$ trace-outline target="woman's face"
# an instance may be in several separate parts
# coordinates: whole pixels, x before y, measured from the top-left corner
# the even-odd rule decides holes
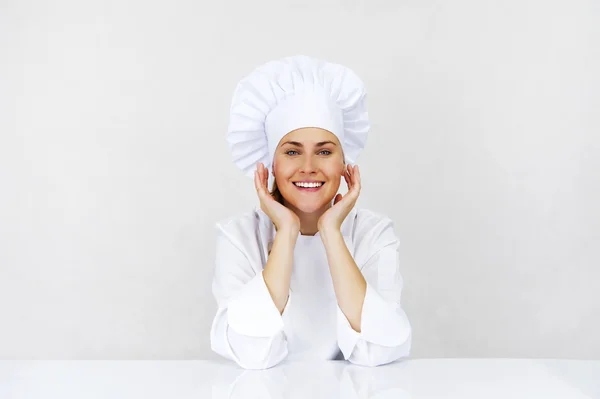
[[[300,128],[289,133],[281,139],[275,153],[273,171],[280,192],[287,203],[300,211],[307,213],[318,211],[330,204],[338,191],[344,167],[344,159],[341,145],[337,137],[329,131],[318,128]]]

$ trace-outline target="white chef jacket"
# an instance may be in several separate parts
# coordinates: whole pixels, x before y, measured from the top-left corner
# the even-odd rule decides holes
[[[289,298],[281,315],[271,297],[262,275],[276,232],[270,218],[257,206],[252,212],[217,222],[216,262],[212,288],[218,308],[212,324],[210,337],[212,350],[246,369],[263,369],[271,367],[286,359],[329,359],[343,358],[354,364],[377,366],[408,356],[411,348],[412,328],[400,302],[403,281],[399,268],[399,242],[390,219],[369,210],[353,208],[342,224],[341,232],[345,242],[367,283],[361,318],[361,332],[356,332],[338,306],[324,246],[319,233],[313,236],[299,235],[294,250]]]

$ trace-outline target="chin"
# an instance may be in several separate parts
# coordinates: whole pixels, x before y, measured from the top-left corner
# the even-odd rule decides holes
[[[317,199],[312,201],[308,201],[304,199],[292,198],[287,202],[296,209],[300,212],[306,213],[308,214],[320,211],[325,207],[329,205],[334,198],[328,199],[330,200],[324,199]]]
[[[321,203],[312,203],[308,204],[304,203],[292,204],[297,209],[301,212],[309,214],[312,213],[316,212],[322,209],[327,203],[328,202],[323,202]]]
[[[288,204],[295,208],[300,212],[308,214],[318,212],[329,206],[333,200],[337,192],[337,187],[335,191],[331,192],[331,188],[325,192],[308,194],[295,192],[296,188],[295,187],[288,190],[282,191],[282,194]]]

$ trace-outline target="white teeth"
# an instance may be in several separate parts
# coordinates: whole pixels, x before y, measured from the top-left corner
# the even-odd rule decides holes
[[[319,187],[323,184],[322,182],[308,183],[300,182],[296,182],[298,183],[293,183],[297,186],[307,188],[314,188]]]

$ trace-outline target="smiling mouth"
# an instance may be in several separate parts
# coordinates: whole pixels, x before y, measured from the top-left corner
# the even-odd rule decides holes
[[[302,191],[316,191],[320,189],[326,183],[324,182],[304,183],[300,183],[296,182],[294,183],[293,183],[296,187],[297,188]]]

